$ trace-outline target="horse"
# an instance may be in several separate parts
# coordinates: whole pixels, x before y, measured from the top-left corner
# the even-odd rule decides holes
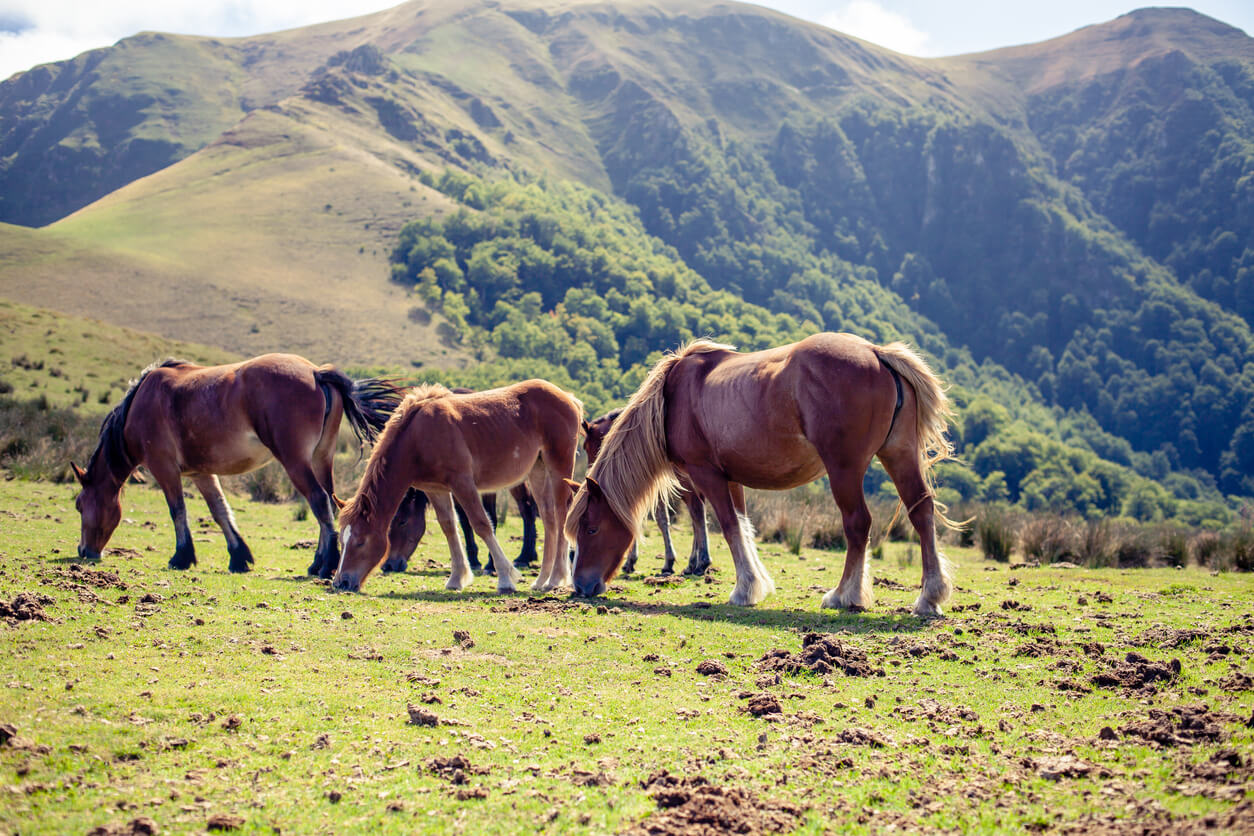
[[[390,524],[388,536],[389,551],[381,570],[386,573],[398,573],[406,571],[409,560],[426,531],[426,510],[430,500],[424,492],[411,488],[406,493],[396,514]],[[535,560],[537,505],[524,483],[509,489],[517,504],[523,524],[523,542],[519,556],[512,562],[516,569],[528,568]],[[476,571],[482,568],[474,535],[468,516],[459,503],[453,503],[465,546],[470,567]],[[496,494],[489,493],[480,497],[494,532],[498,523]],[[495,571],[490,561],[487,565],[489,575]]]
[[[688,509],[693,529],[693,541],[687,565],[682,574],[696,576],[703,575],[711,564],[708,546],[708,536],[704,501],[692,485],[682,473],[677,473],[680,497]],[[584,422],[585,437],[584,446],[590,466],[594,463],[606,436],[615,421],[622,412],[622,408],[611,411],[590,422]],[[671,575],[674,571],[675,554],[670,535],[669,507],[666,502],[660,500],[652,512],[664,542],[664,562],[660,575]],[[624,575],[634,571],[637,558],[637,545],[634,539],[629,554],[622,568]]]
[[[871,519],[863,494],[863,477],[873,457],[878,457],[894,484],[921,543],[922,587],[913,611],[920,616],[938,615],[953,591],[947,562],[935,546],[935,518],[952,527],[934,498],[931,468],[954,453],[945,435],[952,412],[940,380],[920,357],[901,342],[878,346],[851,334],[820,333],[789,345],[746,354],[708,340],[697,340],[658,361],[615,423],[568,512],[565,531],[576,546],[574,584],[577,595],[599,595],[618,570],[647,510],[676,487],[675,470],[683,471],[713,507],[731,551],[737,577],[730,604],[755,606],[775,589],[758,556],[745,508],[744,487],[779,491],[807,483],[827,472],[849,546],[841,582],[822,597],[823,607],[869,608],[874,600],[865,554]]]
[[[425,493],[410,487],[390,525],[388,537],[389,551],[382,568],[385,573],[405,572],[410,558],[426,531],[426,509],[429,502]],[[518,507],[523,523],[523,546],[513,565],[517,568],[526,568],[534,562],[536,537],[535,524],[538,509],[525,484],[519,484],[510,489]],[[459,503],[454,503],[469,563],[473,571],[481,568],[473,530],[464,510]],[[496,493],[481,496],[494,533],[498,525]],[[471,394],[473,389],[459,387],[449,390],[454,394]],[[488,562],[488,573],[493,574],[493,566]]]
[[[217,476],[247,473],[277,458],[319,522],[319,543],[308,573],[328,577],[338,560],[333,493],[332,461],[342,416],[346,418],[360,442],[372,441],[401,395],[390,381],[375,379],[353,380],[331,366],[316,366],[305,358],[289,354],[268,354],[238,363],[206,367],[172,359],[150,365],[132,382],[122,400],[103,420],[98,443],[85,470],[71,461],[71,468],[82,489],[74,502],[82,518],[78,558],[97,561],[121,518],[121,492],[126,479],[143,464],[163,490],[176,533],[176,549],[168,564],[171,569],[186,570],[197,562],[183,496],[182,477],[192,477],[227,540],[230,572],[248,572],[255,559],[238,530]]]
[[[521,576],[500,549],[479,495],[526,482],[537,503],[545,532],[542,567],[533,588],[546,590],[571,584],[561,518],[571,497],[570,483],[583,408],[576,398],[544,380],[531,380],[488,391],[458,395],[437,384],[412,389],[386,424],[368,462],[355,496],[341,510],[341,561],[332,583],[337,590],[357,591],[388,551],[387,534],[405,493],[410,487],[426,492],[450,548],[452,568],[445,588],[458,591],[471,584],[474,576],[463,550],[454,520],[453,500],[462,505],[476,534],[486,543],[498,575],[498,593],[513,592]]]

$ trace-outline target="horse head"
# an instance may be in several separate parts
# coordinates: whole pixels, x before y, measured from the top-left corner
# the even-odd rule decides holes
[[[92,468],[87,472],[71,461],[71,468],[82,489],[74,501],[81,518],[81,534],[77,552],[80,559],[97,560],[120,521],[122,516],[121,495],[121,486],[108,479],[99,478],[90,474],[100,468]]]
[[[386,528],[373,523],[368,501],[360,492],[343,510],[340,516],[340,562],[331,584],[336,590],[358,592],[368,576],[382,561],[387,551]]]
[[[592,596],[601,594],[623,564],[634,538],[631,528],[617,516],[596,480],[589,476],[584,483],[582,508],[571,509],[579,512],[577,518],[568,521],[568,532],[575,544],[575,558],[573,584],[577,595]],[[579,487],[574,483],[570,483],[573,489]]]

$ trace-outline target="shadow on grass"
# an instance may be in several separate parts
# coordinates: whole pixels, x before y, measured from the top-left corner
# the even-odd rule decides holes
[[[381,593],[378,597],[398,600],[449,603],[461,601],[481,601],[496,602],[507,611],[520,613],[554,611],[595,610],[599,606],[644,615],[669,615],[696,621],[717,622],[771,629],[790,629],[805,632],[832,632],[847,630],[853,633],[900,633],[927,630],[934,621],[917,617],[904,608],[883,612],[854,612],[839,610],[776,609],[765,607],[743,607],[705,602],[675,604],[660,602],[644,602],[611,596],[581,598],[573,595],[529,594],[498,595],[494,587],[459,591],[439,590],[400,590]]]

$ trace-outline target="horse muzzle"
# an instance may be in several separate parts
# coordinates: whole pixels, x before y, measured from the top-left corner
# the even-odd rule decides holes
[[[77,548],[78,558],[84,560],[91,560],[93,561],[101,559],[101,554],[85,546],[80,543]]]
[[[598,577],[591,578],[576,578],[573,583],[576,595],[584,597],[594,597],[599,595],[605,591],[606,586],[604,581]]]
[[[337,573],[332,581],[332,587],[338,591],[351,592],[357,593],[360,588],[360,581],[352,574]]]

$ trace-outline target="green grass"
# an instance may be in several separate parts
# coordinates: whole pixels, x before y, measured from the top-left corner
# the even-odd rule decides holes
[[[443,590],[448,554],[436,530],[427,535],[405,576],[373,576],[360,595],[337,594],[303,576],[311,551],[291,546],[316,534],[312,521],[295,522],[295,506],[232,501],[258,561],[251,576],[229,576],[224,542],[196,499],[190,504],[200,564],[185,574],[164,568],[174,541],[160,493],[132,487],[125,498],[125,519],[99,569],[116,571],[129,588],[83,591],[65,578],[78,536],[72,488],[11,480],[1,483],[0,599],[25,591],[46,594],[51,621],[0,625],[5,663],[0,714],[32,748],[0,747],[0,825],[24,833],[79,832],[150,815],[166,833],[202,829],[211,814],[238,813],[250,832],[461,830],[466,832],[617,831],[656,809],[640,781],[661,768],[751,790],[764,799],[795,802],[808,810],[800,832],[870,832],[892,822],[909,829],[1024,831],[1100,815],[1146,821],[1157,813],[1192,820],[1225,813],[1245,791],[1241,785],[1205,784],[1212,797],[1187,794],[1186,766],[1228,746],[1249,753],[1253,732],[1240,722],[1223,721],[1224,743],[1156,750],[1128,738],[1099,744],[1098,731],[1143,719],[1150,708],[1202,702],[1244,720],[1254,707],[1251,691],[1224,691],[1214,682],[1236,668],[1249,674],[1251,576],[1168,570],[1011,569],[960,549],[954,612],[944,620],[923,623],[908,614],[918,580],[904,544],[890,544],[873,572],[885,580],[874,608],[859,615],[818,610],[819,591],[839,578],[842,554],[761,547],[780,591],[754,610],[727,606],[732,577],[727,549],[716,535],[713,576],[653,586],[636,577],[616,580],[607,598],[589,602],[496,595],[488,578],[461,594]],[[761,684],[755,661],[771,648],[799,649],[801,633],[830,631],[866,653],[884,677],[792,676]],[[1153,659],[1180,658],[1184,672],[1152,697],[1098,688],[1084,695],[1055,688],[1059,679],[1085,680],[1100,667],[1076,643],[1105,643],[1109,662],[1133,649]],[[455,786],[425,770],[426,760],[456,754],[489,771],[468,778],[487,798],[458,801]],[[1106,771],[1104,776],[1047,781],[1036,773],[1035,758],[1067,752]],[[1182,628],[1203,628],[1236,651],[1209,661],[1204,637],[1167,649],[1151,638]],[[772,723],[746,714],[741,694],[764,691],[780,698],[784,718]],[[456,725],[410,726],[406,708],[426,692],[442,700],[426,707]],[[866,728],[890,741],[884,749],[840,743],[837,736],[849,728]],[[1056,629],[1057,650],[1038,657],[1012,654]],[[727,678],[703,678],[694,669],[705,658],[725,663]],[[577,770],[608,775],[606,786],[582,786],[571,780]],[[642,569],[660,567],[656,535],[642,548]],[[942,708],[935,718],[918,717],[921,701],[931,699]],[[504,526],[513,552],[519,523],[513,514]],[[475,646],[460,647],[452,631],[468,630]],[[411,671],[439,681],[438,686],[405,680]],[[1012,599],[1031,611],[1002,609]]]

